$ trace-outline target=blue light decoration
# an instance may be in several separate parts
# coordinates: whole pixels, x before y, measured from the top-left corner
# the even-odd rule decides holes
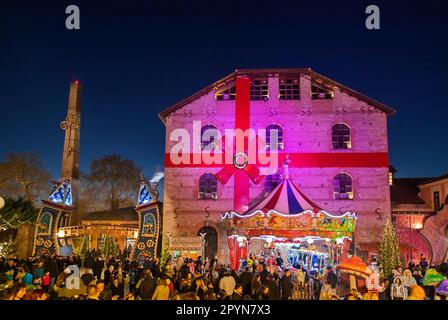
[[[65,205],[72,205],[72,201],[71,184],[69,183],[68,182],[66,196],[65,201]]]
[[[138,195],[138,203],[135,209],[137,211],[139,219],[139,225],[137,239],[131,254],[131,259],[142,265],[148,258],[160,257],[162,245],[162,216],[163,208],[162,203],[158,202],[157,183],[154,182],[146,183],[142,178]]]
[[[54,192],[50,195],[49,200],[54,203],[68,205],[66,206],[71,206],[72,204],[72,200],[71,187],[70,180],[66,180],[58,186]]]
[[[139,206],[147,204],[152,202],[153,198],[150,193],[149,188],[146,184],[146,183],[142,181],[140,187],[139,195],[138,200],[138,204]]]

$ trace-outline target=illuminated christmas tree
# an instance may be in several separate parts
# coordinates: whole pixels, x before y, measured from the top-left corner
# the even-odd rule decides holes
[[[84,257],[86,253],[90,248],[90,237],[87,235],[85,235],[83,239],[80,251],[80,255]]]
[[[388,277],[392,274],[392,270],[401,266],[400,252],[399,249],[397,238],[394,227],[390,219],[387,219],[384,230],[383,238],[379,248],[379,254],[378,261],[381,267],[383,277]]]
[[[114,256],[118,254],[119,252],[119,248],[115,241],[114,237],[109,235],[105,235],[105,239],[103,252],[106,257],[110,255]]]

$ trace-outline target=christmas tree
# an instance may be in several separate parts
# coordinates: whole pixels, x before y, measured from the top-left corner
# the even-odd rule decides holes
[[[387,219],[384,230],[383,238],[379,248],[379,254],[378,261],[381,267],[383,277],[388,277],[392,274],[392,270],[396,268],[401,266],[400,252],[396,235],[394,227],[390,219]]]
[[[90,237],[87,235],[85,235],[83,239],[82,244],[80,251],[80,255],[83,257],[84,257],[86,253],[90,248]]]
[[[118,253],[119,249],[119,248],[115,241],[114,237],[113,237],[109,235],[105,235],[105,239],[103,252],[105,256],[113,255],[114,256]]]

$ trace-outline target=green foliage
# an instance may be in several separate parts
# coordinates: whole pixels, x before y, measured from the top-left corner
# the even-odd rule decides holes
[[[83,257],[84,257],[86,253],[90,248],[90,237],[87,235],[85,235],[82,242],[81,248],[79,254]]]
[[[170,254],[170,253],[168,249],[164,249],[161,256],[160,261],[160,266],[162,269],[165,265],[167,261]]]
[[[109,235],[104,235],[105,239],[104,240],[104,244],[103,253],[105,257],[109,256],[110,255],[116,256],[117,255],[121,252],[120,251],[118,244],[115,241],[114,237],[113,237]]]
[[[11,237],[8,241],[0,242],[0,257],[7,258],[14,256],[16,252],[16,248],[14,239]]]
[[[380,244],[378,261],[381,267],[383,277],[388,277],[392,274],[392,270],[401,266],[400,252],[398,243],[397,238],[394,227],[390,219],[387,219],[386,223],[384,227],[384,232],[382,241]]]
[[[36,221],[38,213],[38,209],[34,207],[32,202],[19,197],[18,199],[8,198],[5,201],[5,205],[0,211],[0,230],[17,229],[21,224],[28,223],[33,223]]]

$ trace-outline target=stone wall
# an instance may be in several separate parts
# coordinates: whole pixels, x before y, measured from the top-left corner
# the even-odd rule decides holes
[[[35,226],[31,224],[23,224],[18,228],[15,242],[16,240],[16,248],[17,255],[19,259],[25,259],[31,256],[33,248],[34,234]]]

